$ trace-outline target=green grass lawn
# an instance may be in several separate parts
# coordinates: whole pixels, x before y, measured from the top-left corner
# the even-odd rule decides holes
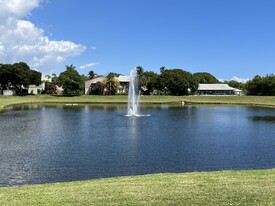
[[[242,96],[241,97],[235,96],[141,96],[141,103],[145,104],[146,103],[150,103],[155,104],[159,103],[180,104],[181,101],[184,101],[188,103],[199,103],[232,104],[243,104],[252,105],[267,106],[271,106],[275,107],[275,97]],[[58,97],[46,95],[37,95],[35,96],[23,96],[25,97],[17,96],[0,96],[0,110],[4,108],[5,106],[13,104],[30,103],[114,103],[112,104],[119,103],[127,103],[127,95],[99,96],[95,96],[89,95],[74,97]]]
[[[161,174],[138,176],[100,179],[96,180],[73,182],[48,184],[14,187],[0,187],[0,205],[18,205],[22,206],[27,205],[77,205],[81,206],[88,205],[115,205],[119,206],[124,205],[154,205],[158,206],[177,205],[204,205],[226,206],[235,205],[251,205],[255,206],[260,205],[275,205],[275,170],[250,170],[246,171],[233,171],[211,172],[199,172],[180,174]]]
[[[275,205],[275,169],[271,170],[224,171],[220,172],[199,172],[179,174],[160,174],[129,177],[110,178],[86,181],[23,186],[9,187],[0,187],[0,205],[82,205],[178,205]],[[144,96],[140,99],[142,103],[165,103],[178,104],[182,101],[189,103],[210,103],[233,104],[243,104],[275,107],[275,97],[253,97],[249,96],[239,97],[209,97],[205,96],[201,97],[197,96],[176,97],[168,96]],[[127,103],[127,96],[91,96],[69,97],[55,97],[44,95],[36,96],[15,97],[0,96],[0,109],[3,109],[6,105],[25,103],[114,103]]]

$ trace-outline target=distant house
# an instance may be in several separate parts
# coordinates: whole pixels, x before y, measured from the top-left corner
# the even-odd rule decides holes
[[[17,93],[15,92],[17,91],[10,89],[6,90],[3,90],[3,95],[6,96],[13,96]]]
[[[119,82],[120,83],[120,87],[119,85],[117,93],[121,94],[125,94],[128,93],[130,78],[131,77],[127,76],[120,75],[120,76],[116,78]]]
[[[28,94],[41,94],[41,91],[42,93],[45,89],[45,82],[51,82],[51,78],[47,75],[42,75],[41,78],[42,83],[41,84],[37,86],[38,85],[29,85],[28,90]]]
[[[130,81],[130,77],[128,76],[121,75],[115,78],[120,84],[118,88],[117,93],[121,94],[129,92],[128,91],[129,83]],[[86,81],[85,82],[85,95],[86,95],[90,94],[91,88],[94,85],[98,82],[100,82],[102,83],[108,79],[104,76],[102,76]]]
[[[197,90],[197,94],[200,95],[235,95],[239,96],[242,95],[242,90],[241,90],[231,87],[227,84],[199,84],[199,86]]]
[[[101,77],[97,77],[93,79],[85,81],[85,95],[89,95],[91,90],[91,86],[96,84],[97,82],[101,82],[101,83],[105,81],[106,81],[107,78],[103,76],[99,76]]]
[[[41,94],[41,93],[45,88],[45,83],[44,82],[38,86],[34,85],[29,85],[28,90],[28,94]]]

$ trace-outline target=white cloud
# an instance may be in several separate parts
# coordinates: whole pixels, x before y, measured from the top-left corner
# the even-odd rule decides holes
[[[250,78],[242,78],[235,76],[233,76],[231,80],[233,80],[239,82],[245,83],[250,80],[248,79]]]
[[[15,18],[19,19],[26,16],[30,14],[31,10],[39,6],[40,3],[44,1],[42,0],[0,0],[0,19],[1,23],[6,21],[7,19],[11,18]]]
[[[83,69],[84,69],[93,67],[99,64],[100,63],[90,63],[83,65],[78,68],[82,70]]]
[[[0,63],[11,63],[23,61],[29,64],[31,68],[46,71],[52,69],[58,64],[65,61],[67,58],[79,55],[85,51],[86,47],[82,45],[69,41],[51,41],[48,36],[45,36],[43,29],[37,27],[31,22],[26,20],[22,20],[22,18],[30,14],[33,9],[39,6],[42,0],[0,0]]]
[[[91,48],[92,50],[96,50],[97,49],[96,46],[92,46]]]

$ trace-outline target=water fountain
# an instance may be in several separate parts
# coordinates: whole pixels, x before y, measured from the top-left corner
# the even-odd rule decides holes
[[[140,95],[138,87],[137,69],[135,68],[130,71],[130,80],[129,84],[128,99],[128,109],[126,117],[127,116],[140,116],[139,111],[139,101]]]

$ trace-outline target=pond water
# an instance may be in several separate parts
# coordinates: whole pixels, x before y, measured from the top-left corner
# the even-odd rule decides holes
[[[24,105],[7,109],[5,112],[0,113],[0,186],[5,186],[91,179],[105,177],[171,172],[209,171],[235,169],[254,169],[275,168],[275,110],[270,108],[238,106],[196,105],[179,107],[163,105],[142,107],[142,113],[151,116],[137,117],[126,117],[127,107],[123,105],[116,106],[112,105]]]

